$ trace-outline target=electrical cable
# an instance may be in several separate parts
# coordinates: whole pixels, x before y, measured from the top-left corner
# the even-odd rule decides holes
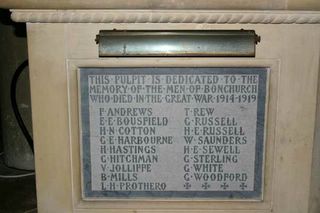
[[[32,152],[34,153],[34,149],[33,140],[27,129],[19,111],[17,104],[16,96],[17,82],[21,73],[23,72],[28,65],[28,59],[27,59],[20,64],[16,70],[13,76],[10,87],[10,94],[11,104],[16,118],[19,126],[28,143],[30,147]]]
[[[10,95],[11,103],[13,110],[15,116],[19,126],[29,145],[32,152],[34,153],[33,139],[32,138],[27,129],[19,111],[17,104],[16,96],[17,84],[19,78],[21,74],[25,69],[28,65],[28,60],[24,60],[18,67],[13,75],[10,87]],[[6,179],[19,178],[24,177],[31,176],[35,175],[35,172],[31,172],[29,173],[22,174],[16,175],[0,175],[0,178]],[[1,151],[0,156],[4,153],[2,152]]]
[[[37,208],[34,208],[32,209],[27,210],[23,213],[29,213],[36,212]]]
[[[0,175],[0,178],[7,179],[20,178],[24,177],[31,176],[35,175],[35,172],[31,172],[31,173],[22,174],[18,175]]]

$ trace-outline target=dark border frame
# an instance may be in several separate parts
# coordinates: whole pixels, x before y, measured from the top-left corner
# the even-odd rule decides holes
[[[82,177],[82,190],[84,198],[88,199],[101,198],[174,198],[208,198],[231,199],[262,199],[263,175],[264,162],[263,164],[264,149],[265,119],[267,87],[267,80],[269,68],[263,67],[106,67],[102,68],[86,67],[81,67],[78,72],[79,76],[79,89],[80,99],[81,129],[82,149],[80,150],[82,154],[82,166],[81,171]],[[141,74],[150,75],[155,74],[159,75],[172,74],[257,74],[259,78],[257,116],[257,120],[255,160],[254,190],[252,191],[168,191],[155,192],[149,191],[92,191],[91,182],[91,167],[90,144],[90,123],[89,114],[88,81],[88,75],[93,75],[118,74],[128,74],[132,75],[137,74]]]

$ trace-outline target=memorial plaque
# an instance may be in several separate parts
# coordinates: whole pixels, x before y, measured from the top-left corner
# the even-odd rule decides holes
[[[263,186],[263,163],[265,120],[268,68],[248,68],[79,68],[79,83],[81,127],[82,190],[84,199],[111,198],[139,198],[143,197],[168,198],[257,199],[261,199]]]

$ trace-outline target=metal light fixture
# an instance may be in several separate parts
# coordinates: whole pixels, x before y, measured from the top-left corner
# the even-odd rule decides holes
[[[113,56],[117,57],[142,56],[180,56],[198,56],[221,57],[255,57],[255,46],[260,41],[260,37],[252,30],[219,30],[187,31],[121,31],[101,30],[97,36],[96,41],[99,45],[99,57],[104,57]]]

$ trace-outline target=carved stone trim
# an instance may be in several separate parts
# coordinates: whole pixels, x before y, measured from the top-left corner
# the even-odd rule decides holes
[[[17,22],[46,23],[190,23],[227,24],[233,24],[237,23],[242,24],[320,24],[320,11],[231,11],[209,10],[12,10],[11,18]]]

